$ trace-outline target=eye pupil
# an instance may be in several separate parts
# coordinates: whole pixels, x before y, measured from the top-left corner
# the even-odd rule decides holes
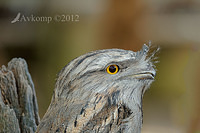
[[[116,68],[117,70],[116,66],[112,65],[109,67],[109,71],[112,73],[116,72]]]
[[[119,67],[116,65],[112,65],[108,66],[106,70],[107,70],[107,73],[111,74],[115,74],[119,71]]]

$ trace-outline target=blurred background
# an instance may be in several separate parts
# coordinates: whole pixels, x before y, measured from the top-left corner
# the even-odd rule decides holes
[[[119,48],[137,51],[141,48],[143,44],[151,40],[153,45],[159,45],[161,50],[158,56],[160,63],[156,64],[158,70],[156,80],[145,94],[143,106],[144,114],[144,121],[142,133],[200,133],[200,84],[199,80],[200,72],[200,0],[129,0],[125,1],[117,0],[56,0],[45,0],[41,1],[37,0],[0,0],[0,66],[5,65],[14,57],[21,57],[26,59],[35,85],[41,119],[49,105],[53,91],[57,73],[71,60],[80,55],[93,50],[109,48]],[[42,21],[41,17],[52,17],[51,22]],[[15,21],[20,14],[19,21]],[[26,19],[30,16],[30,20]]]

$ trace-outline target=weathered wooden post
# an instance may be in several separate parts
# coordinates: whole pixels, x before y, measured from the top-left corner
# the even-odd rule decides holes
[[[32,81],[31,76],[29,73],[27,65],[25,60],[20,58],[14,58],[8,63],[8,67],[2,66],[0,70],[0,132],[3,133],[30,133],[35,132],[40,120],[38,113],[38,108],[34,85]]]

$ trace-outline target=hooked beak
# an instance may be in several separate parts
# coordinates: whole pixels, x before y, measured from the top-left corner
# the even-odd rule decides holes
[[[142,72],[134,74],[131,76],[137,79],[148,79],[153,80],[154,79],[156,74],[155,71],[145,71],[147,72]]]
[[[129,75],[123,77],[123,79],[127,79],[132,78],[142,80],[154,80],[156,73],[155,71],[143,71],[141,72]]]

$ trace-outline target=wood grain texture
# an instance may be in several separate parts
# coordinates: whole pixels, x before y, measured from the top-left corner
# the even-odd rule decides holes
[[[30,133],[35,132],[40,120],[38,113],[38,108],[34,85],[30,76],[27,65],[25,60],[20,58],[14,58],[8,63],[8,67],[2,66],[0,70],[0,124],[0,132],[4,132],[9,133],[9,132],[20,133]]]

